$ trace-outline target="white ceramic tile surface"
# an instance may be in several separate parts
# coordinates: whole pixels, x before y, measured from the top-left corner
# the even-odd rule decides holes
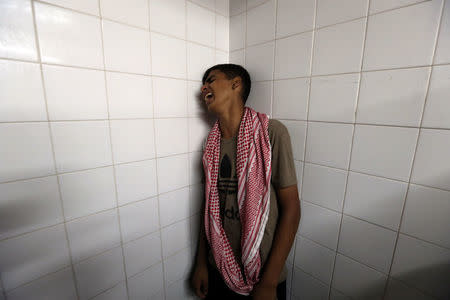
[[[202,157],[203,153],[201,152],[193,152],[189,153],[189,182],[191,185],[201,183],[203,179],[202,180],[203,174],[203,170]]]
[[[396,232],[347,216],[343,216],[339,241],[338,251],[343,254],[380,271],[386,274],[390,271],[389,270],[394,250],[397,234]]]
[[[373,0],[371,1],[370,10],[370,14],[378,13],[384,11],[402,7],[412,5],[419,2],[423,2],[420,0]]]
[[[53,176],[24,181],[18,181],[4,184],[0,184],[0,225],[0,240],[44,227],[56,224],[63,221],[63,216],[56,177]]]
[[[443,248],[400,234],[392,266],[391,275],[409,285],[427,293],[437,298],[445,299],[449,292],[448,279],[450,276],[450,269],[447,267],[450,260],[450,250]]]
[[[191,0],[191,2],[195,3],[210,10],[215,10],[215,5],[216,1],[214,0]]]
[[[163,284],[164,278],[162,275],[163,271],[162,266],[162,262],[156,265],[133,277],[128,279],[129,299],[145,299],[149,297],[152,297],[161,290],[163,290]]]
[[[441,0],[427,1],[420,4],[375,15],[369,18],[365,50],[364,64],[363,68],[366,70],[423,65],[427,65],[431,63],[434,42],[436,35],[442,2]],[[379,55],[381,50],[384,55]]]
[[[310,122],[308,125],[307,141],[306,148],[306,161],[343,169],[347,169],[349,164],[351,145],[352,147],[353,125],[347,124],[325,123],[319,122]]]
[[[127,299],[127,294],[126,285],[124,281],[104,292],[93,298],[91,299],[96,300],[120,300]]]
[[[39,64],[0,60],[0,97],[2,100],[0,103],[0,122],[15,121],[42,121],[47,120],[47,116]]]
[[[133,0],[124,2],[119,0],[100,0],[100,5],[101,13],[102,17],[128,24],[140,27],[147,28],[149,27],[148,0]]]
[[[210,46],[214,47],[215,37],[215,14],[209,10],[206,9],[191,2],[187,2],[187,40],[197,42],[201,44]]]
[[[338,23],[362,17],[367,15],[367,11],[369,0],[346,0],[340,1],[326,0],[318,1],[317,8],[317,15],[316,26],[320,27],[324,26]]]
[[[302,192],[302,185],[303,175],[304,163],[300,161],[294,160],[295,169],[296,169],[297,184],[299,199]]]
[[[74,265],[80,299],[88,299],[107,289],[112,287],[116,284],[125,279],[124,273],[122,251],[120,246],[99,255],[86,260],[78,264]]]
[[[266,81],[264,82],[253,82],[252,85],[250,94],[247,100],[246,105],[250,107],[259,112],[264,113],[270,115],[271,113],[272,86],[272,82]]]
[[[66,172],[111,165],[112,161],[108,121],[83,121],[81,122],[55,122],[51,123],[51,127],[57,168],[58,172]]]
[[[230,1],[228,0],[225,1],[221,0],[216,0],[215,3],[215,10],[222,15],[229,17],[230,13]]]
[[[189,152],[196,151],[201,151],[203,150],[203,146],[206,141],[209,131],[211,128],[207,122],[202,118],[189,118]]]
[[[158,181],[159,193],[162,193],[186,186],[188,185],[189,180],[188,161],[188,157],[186,153],[182,155],[173,156],[162,158],[157,159],[158,167]]]
[[[5,0],[0,3],[0,57],[22,59],[37,60],[37,51],[36,46],[32,12],[31,1],[23,0]]]
[[[47,123],[4,123],[0,125],[0,166],[0,182],[22,179],[40,176],[45,176],[53,174],[55,170],[52,154],[49,130]]]
[[[176,254],[168,258],[164,262],[164,271],[166,285],[169,285],[175,282],[188,276],[193,263],[192,259],[191,250],[189,246]]]
[[[109,21],[103,19],[103,36],[105,59],[105,68],[109,70],[145,74],[150,74],[150,39],[148,31],[132,27]]]
[[[240,15],[230,17],[230,27],[229,31],[230,35],[229,40],[229,49],[230,51],[243,48],[245,47],[246,29],[246,14],[244,13],[242,14],[238,14]]]
[[[189,220],[184,220],[177,223],[171,225],[167,227],[161,229],[161,236],[163,253],[163,257],[166,258],[176,253],[190,244],[190,233]]]
[[[448,232],[448,228],[450,228],[450,221],[447,214],[450,210],[450,192],[441,190],[424,187],[412,184],[409,188],[408,195],[406,202],[404,214],[402,220],[401,232],[432,242],[445,247],[450,248],[450,238]]]
[[[290,136],[292,147],[293,156],[295,160],[303,160],[304,158],[305,145],[306,131],[306,122],[302,121],[293,121],[281,120],[288,130]]]
[[[310,69],[312,41],[312,32],[302,34],[280,39],[276,41],[275,58],[275,68],[274,79],[302,77],[309,75]]]
[[[346,185],[347,171],[306,163],[304,169],[303,187],[301,196],[302,200],[305,200],[337,211],[341,211],[344,198],[345,189]]]
[[[90,14],[99,15],[99,8],[98,1],[96,0],[46,0],[42,2],[44,2],[51,3],[60,6],[83,12]]]
[[[431,300],[436,298],[423,294],[418,290],[414,288],[409,287],[405,284],[398,280],[390,279],[387,286],[386,291],[385,299],[388,300],[406,299],[425,300]]]
[[[214,64],[224,64],[229,63],[229,54],[230,53],[219,50],[215,50],[215,60]]]
[[[101,28],[100,20],[94,17],[64,9],[40,3],[34,3],[35,7],[36,21],[41,57],[43,62],[98,68],[103,68],[103,62]]]
[[[188,81],[187,84],[187,96],[188,100],[187,104],[188,116],[191,117],[200,115],[206,111],[206,106],[205,108],[204,103],[200,98],[200,89],[202,85],[200,81]],[[172,108],[172,110],[174,109],[176,108]]]
[[[444,4],[442,19],[440,26],[440,31],[436,48],[434,63],[446,63],[450,62],[450,9],[450,5],[447,0]]]
[[[292,281],[293,281],[292,293],[294,297],[293,299],[311,299],[324,300],[328,299],[328,286],[311,276],[307,274],[298,268],[295,268]]]
[[[201,212],[201,209],[204,202],[204,187],[201,183],[196,185],[191,185],[189,188],[190,196],[189,194],[190,210],[190,214],[191,216]]]
[[[306,120],[307,114],[307,108],[310,80],[306,78],[300,78],[298,79],[293,79],[274,81],[274,87],[273,109],[272,113],[274,118],[287,119]]]
[[[216,43],[215,47],[224,51],[229,51],[229,18],[223,16],[217,15],[216,16],[216,24],[215,39]],[[228,2],[226,1],[218,1],[221,2]]]
[[[414,163],[413,171],[411,177],[411,182],[422,184],[443,189],[450,190],[450,161],[448,158],[448,154],[450,150],[450,130],[444,130],[422,129],[420,133],[417,150]]]
[[[185,117],[187,113],[186,84],[188,83],[184,80],[179,80],[175,79],[154,77],[153,80],[153,97],[154,101],[155,117],[159,118],[166,117],[166,118],[173,117]]]
[[[106,72],[107,90],[109,110],[109,115],[111,119],[124,118],[149,118],[153,117],[152,84],[152,79],[148,76],[110,72]]]
[[[80,217],[100,211],[112,208],[116,205],[115,186],[113,168],[109,167],[91,170],[59,175],[59,181],[64,210],[65,220],[69,220]]]
[[[187,73],[188,79],[199,81],[202,80],[203,75],[206,70],[210,67],[214,65],[215,53],[214,49],[196,44],[188,43],[187,46],[187,53],[188,57],[187,64]]]
[[[188,118],[172,118],[170,119],[155,119],[155,130],[156,134],[155,138],[156,144],[156,153],[158,157],[184,153],[188,152]],[[178,141],[175,144],[174,141]]]
[[[279,0],[277,3],[277,13],[276,36],[279,37],[285,36],[310,30],[312,30],[314,25],[314,21],[315,1],[313,0],[300,1],[294,0]]]
[[[105,84],[104,72],[100,71],[58,66],[43,65],[43,70],[46,94],[49,116],[49,120],[75,120],[98,119],[106,119],[108,115]]]
[[[151,30],[172,35],[179,38],[185,38],[186,23],[186,19],[185,10],[186,1],[182,0],[174,0],[170,1],[162,0],[150,0],[149,7],[150,5],[150,26]],[[178,20],[175,23],[174,20]]]
[[[74,263],[101,253],[114,247],[120,245],[120,237],[118,216],[116,208],[105,212],[104,212],[81,218],[68,222],[66,226],[71,250],[72,258]]]
[[[252,9],[247,11],[247,38],[246,45],[252,45],[273,40],[275,36],[276,2],[275,0],[269,0],[264,4]],[[265,22],[261,22],[262,19]]]
[[[166,286],[166,298],[164,298],[168,300],[187,299],[195,299],[194,293],[193,292],[188,281],[186,280],[180,280],[168,286]],[[156,299],[160,300],[159,298]]]
[[[430,86],[423,117],[422,126],[426,127],[443,128],[450,129],[450,101],[448,101],[448,96],[450,92],[450,66],[434,66],[432,72]]]
[[[186,55],[180,55],[180,53],[186,53],[186,43],[185,41],[173,38],[155,33],[151,33],[151,49],[152,73],[155,75],[179,78],[186,78]]]
[[[232,16],[243,12],[246,10],[247,0],[229,0],[230,11],[230,15]]]
[[[0,242],[0,272],[2,279],[4,289],[8,291],[14,288],[45,275],[58,270],[70,264],[69,252],[63,224],[26,234],[15,238],[5,240]]]
[[[354,122],[355,118],[356,105],[359,82],[359,74],[346,74],[344,75],[337,75],[312,78],[308,118],[311,120],[335,122]]]
[[[274,46],[274,42],[271,42],[263,44],[246,48],[245,61],[245,66],[247,70],[250,74],[252,81],[272,80],[273,76],[273,72],[274,64],[273,66]],[[264,61],[266,63],[260,63]]]
[[[161,226],[164,227],[171,224],[186,218],[189,216],[189,189],[190,188],[187,187],[171,192],[159,195],[160,222]]]
[[[408,185],[404,182],[397,181],[356,173],[350,172],[348,180],[347,191],[344,208],[345,213],[370,222],[396,230],[399,228],[402,209],[405,198]]]
[[[123,242],[127,242],[138,238],[155,231],[159,228],[158,204],[157,197],[126,205],[119,208],[121,222],[120,226],[121,226]]]
[[[124,254],[126,270],[126,273],[128,277],[132,276],[143,271],[149,267],[161,261],[161,242],[160,233],[156,232],[146,236],[123,245]]]
[[[419,127],[427,90],[427,86],[430,68],[418,68],[416,69],[408,69],[384,71],[372,72],[367,72],[362,74],[356,121],[362,123]]]
[[[363,50],[363,42],[365,30],[365,19],[360,19],[354,21],[320,29],[316,32],[314,50],[312,71],[313,75],[352,72],[358,72],[360,69]]]
[[[379,126],[356,125],[355,132],[350,169],[354,171],[358,171],[374,175],[405,181],[409,180],[409,175],[412,165],[412,161],[418,133],[418,129],[410,128],[391,127]]]
[[[135,201],[140,200],[154,196],[157,194],[156,179],[157,174],[156,171],[156,160],[146,160],[146,161],[124,164],[116,166],[116,172],[117,192],[119,205],[121,205]]]

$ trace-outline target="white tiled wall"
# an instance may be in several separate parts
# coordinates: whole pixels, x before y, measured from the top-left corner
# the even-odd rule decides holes
[[[300,188],[302,215],[296,242],[288,263],[292,280],[288,285],[292,299],[447,299],[450,294],[448,283],[450,276],[450,158],[450,76],[450,1],[446,0],[248,0],[230,2],[230,62],[244,64],[251,74],[253,85],[248,104],[281,120],[290,132]]]
[[[209,127],[203,108],[197,98],[203,72],[212,65],[229,61],[229,0],[126,0],[3,0],[0,5],[0,299],[118,299],[187,299],[193,296],[186,288],[186,280],[191,266],[198,227],[201,193],[201,170],[199,166],[201,145]]]

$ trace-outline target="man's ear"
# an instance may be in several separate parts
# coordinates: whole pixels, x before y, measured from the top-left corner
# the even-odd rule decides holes
[[[232,89],[235,89],[241,87],[242,83],[242,81],[241,77],[238,76],[232,79]]]

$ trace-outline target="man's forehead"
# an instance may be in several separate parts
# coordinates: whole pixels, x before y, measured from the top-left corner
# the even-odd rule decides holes
[[[216,69],[214,70],[213,70],[209,73],[208,78],[213,77],[211,76],[220,77],[221,73],[222,74],[224,73],[220,71],[221,70]]]

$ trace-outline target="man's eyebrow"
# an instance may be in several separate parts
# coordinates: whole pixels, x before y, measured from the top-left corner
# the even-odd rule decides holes
[[[209,76],[207,76],[209,77],[205,80],[208,81],[215,77],[215,75],[213,74]]]

